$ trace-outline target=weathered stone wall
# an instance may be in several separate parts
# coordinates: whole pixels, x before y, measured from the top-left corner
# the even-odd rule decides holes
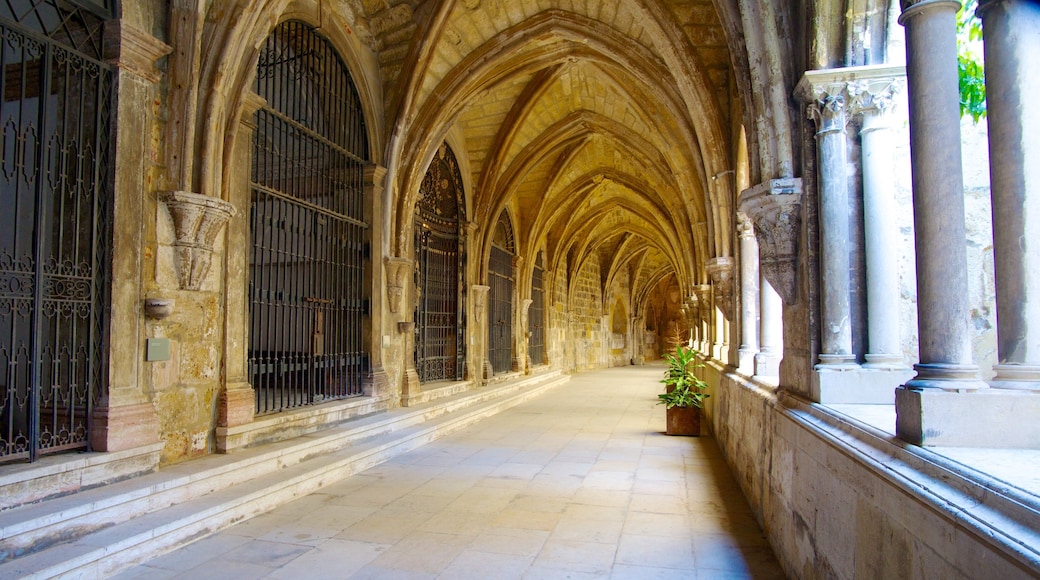
[[[951,480],[948,471],[920,458],[916,451],[864,432],[790,397],[779,402],[773,394],[733,374],[723,374],[711,365],[702,372],[712,387],[707,409],[718,442],[788,576],[800,578],[1024,578],[1036,573],[1014,559],[1012,546],[1001,544],[1000,535],[979,526],[975,519],[958,516],[959,508],[981,502],[986,490],[970,490]]]
[[[610,342],[609,361],[609,366],[626,366],[630,364],[633,356],[633,331],[631,324],[632,309],[631,302],[631,278],[628,270],[624,269],[618,273],[609,288],[604,301],[609,309]]]
[[[572,282],[569,334],[571,338],[569,347],[572,351],[573,371],[580,371],[606,367],[609,363],[606,355],[610,345],[609,328],[606,328],[601,285],[600,269],[601,265],[597,256],[591,256],[585,263]]]

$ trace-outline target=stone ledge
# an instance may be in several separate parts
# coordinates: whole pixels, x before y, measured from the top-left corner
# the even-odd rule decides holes
[[[0,474],[0,497],[4,498],[0,511],[26,504],[73,493],[155,471],[158,466],[160,453],[164,443],[153,444],[112,452],[92,452],[55,455],[42,458],[33,464],[16,464],[5,466]]]
[[[1040,570],[1040,498],[929,450],[902,441],[885,432],[788,393],[781,393],[776,408],[828,444],[838,449],[891,486],[902,490],[962,529],[971,531],[971,535],[1029,569]]]
[[[845,370],[816,369],[812,374],[812,391],[819,404],[894,404],[896,388],[913,378],[916,374],[913,369],[893,370],[856,368]]]
[[[914,444],[932,446],[998,448],[1040,449],[1040,394],[1029,391],[990,389],[964,393],[933,389],[914,389],[901,387],[896,389],[897,433],[901,438]]]
[[[335,425],[343,421],[360,416],[369,415],[387,410],[389,398],[385,396],[363,397],[330,402],[305,408],[257,418],[249,423],[228,427],[217,427],[216,432],[218,452],[229,453],[239,449],[292,438],[312,433]]]
[[[422,387],[419,392],[407,394],[402,397],[402,406],[406,407],[410,407],[461,393],[470,390],[476,386],[472,380],[467,381],[449,382],[430,387],[431,388]]]

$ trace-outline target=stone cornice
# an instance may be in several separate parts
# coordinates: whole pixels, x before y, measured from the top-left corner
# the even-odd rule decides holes
[[[716,303],[728,321],[733,319],[733,281],[734,261],[732,257],[720,256],[707,261],[706,269],[714,286]]]
[[[804,103],[821,102],[830,96],[840,96],[846,100],[860,92],[879,92],[883,86],[891,85],[901,79],[906,79],[905,65],[868,65],[863,66],[807,71],[799,82],[795,90],[795,95]]]
[[[150,82],[155,83],[159,81],[161,74],[155,63],[172,52],[173,48],[149,34],[126,24],[122,21],[111,21],[106,23],[104,32],[106,48],[105,60],[121,70],[129,72]]]

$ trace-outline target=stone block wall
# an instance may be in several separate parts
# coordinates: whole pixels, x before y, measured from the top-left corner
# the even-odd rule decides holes
[[[985,516],[999,499],[999,491],[968,480],[925,451],[861,429],[818,407],[787,394],[778,395],[734,374],[724,374],[718,366],[708,366],[702,374],[713,388],[707,411],[719,445],[788,576],[801,578],[1030,578],[1036,570],[997,526],[1008,525],[1022,539],[1022,531],[1035,524],[994,518],[989,526]],[[1037,534],[1034,529],[1026,541],[1035,542]]]

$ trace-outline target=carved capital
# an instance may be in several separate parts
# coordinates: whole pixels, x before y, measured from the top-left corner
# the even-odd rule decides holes
[[[798,245],[801,227],[801,212],[802,182],[797,177],[771,180],[742,192],[740,196],[740,211],[745,213],[753,220],[759,247],[761,272],[780,295],[786,304],[795,304],[797,300]]]
[[[733,278],[734,262],[731,257],[715,257],[707,262],[706,269],[714,286],[716,304],[722,311],[727,320],[733,320]]]
[[[222,227],[236,212],[234,206],[229,202],[210,196],[184,191],[171,191],[160,194],[160,199],[165,205],[172,218],[176,237],[174,244],[179,260],[179,282],[182,290],[198,290],[209,271],[215,240]]]
[[[696,303],[699,311],[704,318],[710,310],[712,302],[712,286],[709,284],[702,284],[694,287],[694,292],[697,299]]]
[[[412,271],[414,261],[412,259],[400,257],[387,257],[385,260],[385,270],[387,290],[388,304],[391,313],[396,314],[402,312],[404,293],[405,286],[408,280],[408,276]]]

